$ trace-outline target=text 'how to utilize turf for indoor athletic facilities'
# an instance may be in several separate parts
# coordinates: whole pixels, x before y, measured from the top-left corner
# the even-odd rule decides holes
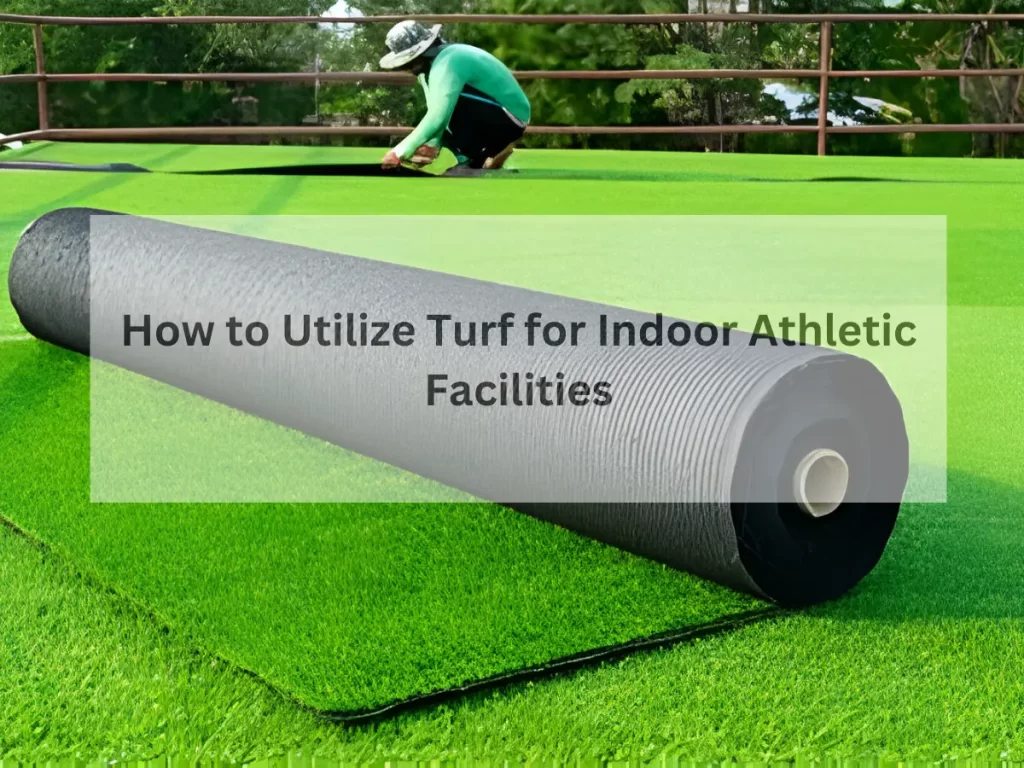
[[[603,347],[732,346],[736,337],[731,332],[741,326],[733,320],[721,323],[668,320],[659,312],[643,323],[611,319],[602,313],[598,318],[596,331],[590,331],[587,321],[545,320],[541,312],[530,313],[521,325],[517,325],[515,312],[506,312],[494,321],[458,321],[449,314],[426,315],[426,343],[439,347],[506,347],[517,330],[526,346],[577,346],[585,342]],[[909,347],[916,343],[916,323],[896,320],[886,311],[878,317],[870,316],[857,321],[838,319],[832,312],[817,320],[806,313],[774,319],[765,314],[758,315],[750,325],[752,334],[739,336],[747,346],[766,344],[830,346]],[[373,319],[366,313],[336,313],[332,317],[286,314],[280,322],[281,338],[288,346],[353,347],[409,347],[417,341],[417,329],[413,322]],[[218,326],[214,321],[155,321],[148,313],[139,319],[124,315],[124,346],[210,346]],[[258,320],[246,322],[233,317],[222,323],[230,346],[261,347],[273,338],[268,324]],[[596,339],[586,334],[596,333]]]
[[[468,381],[445,370],[452,361],[447,351],[500,349],[515,346],[531,348],[585,347],[597,351],[622,348],[703,347],[803,345],[855,346],[859,344],[912,346],[914,323],[894,323],[889,313],[860,322],[838,321],[830,312],[820,323],[803,313],[798,318],[759,316],[753,321],[753,334],[737,332],[740,322],[709,323],[668,320],[660,312],[645,320],[614,319],[603,313],[580,319],[552,319],[541,312],[504,312],[491,321],[465,321],[445,312],[425,315],[421,344],[441,351],[442,356],[419,374],[426,376],[426,404],[460,406],[609,406],[613,400],[613,386],[605,372],[614,366],[597,356],[598,370],[582,380],[559,370],[496,370],[484,380]],[[277,337],[271,334],[271,325],[259,320],[242,321],[233,315],[225,321],[159,321],[147,313],[140,320],[124,314],[124,346],[163,347],[209,347],[214,341],[235,348],[262,348],[275,338],[290,348],[349,348],[355,351],[412,347],[417,341],[417,326],[410,320],[393,321],[371,317],[367,312],[337,312],[332,315],[286,314],[280,318]]]

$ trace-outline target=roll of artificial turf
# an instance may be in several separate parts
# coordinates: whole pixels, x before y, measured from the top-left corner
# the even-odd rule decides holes
[[[648,314],[460,277],[225,233],[86,209],[61,209],[41,217],[22,234],[9,269],[9,294],[26,330],[44,341],[100,359],[318,437],[346,448],[725,585],[795,607],[831,599],[849,590],[877,564],[895,524],[908,474],[909,450],[901,406],[882,374],[868,361],[827,348],[777,343],[733,329],[726,344],[724,328],[658,318],[645,346],[628,333],[656,320]],[[225,321],[230,317],[272,325],[288,317],[294,342],[307,318],[326,318],[325,335],[319,342],[235,347],[223,335],[210,345],[126,346],[128,330],[138,340],[156,332],[156,322]],[[486,347],[479,326],[474,346],[454,344],[452,322],[496,320],[509,313],[515,325],[502,344],[496,326]],[[538,324],[531,344],[524,325],[533,312],[546,322],[586,323],[586,341],[555,343]],[[90,241],[90,216],[118,215],[118,226],[98,228]],[[389,324],[375,348],[376,322]]]

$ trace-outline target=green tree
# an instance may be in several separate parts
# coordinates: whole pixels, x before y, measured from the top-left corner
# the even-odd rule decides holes
[[[243,72],[377,69],[387,25],[341,25],[333,29],[311,25],[147,25],[44,28],[48,68],[52,72]],[[643,25],[546,25],[469,24],[446,27],[445,37],[489,49],[514,69],[690,69],[694,68],[783,69],[817,67],[818,24],[689,24]],[[226,83],[78,84],[51,85],[51,123],[58,126],[108,126],[234,124],[258,119],[259,123],[295,125],[314,113],[341,114],[361,124],[413,124],[424,110],[419,88],[372,84],[262,85],[235,81]],[[789,109],[764,93],[762,80],[638,80],[544,80],[525,83],[537,124],[702,125],[790,120]],[[838,69],[992,68],[1024,66],[1024,30],[1021,25],[987,21],[971,25],[929,22],[837,24],[835,28],[833,66]],[[858,119],[905,120],[932,122],[1016,122],[1024,118],[1024,78],[1001,77],[921,79],[916,78],[834,79],[829,111]],[[331,0],[49,0],[4,0],[5,12],[62,15],[319,15],[334,4]],[[349,6],[364,14],[409,15],[419,13],[687,13],[689,0],[353,0]],[[813,136],[731,136],[531,136],[528,143],[538,146],[814,151]],[[834,137],[829,144],[835,152],[1020,155],[1024,153],[1022,137],[917,134],[913,139],[896,135]],[[880,0],[749,0],[749,11],[794,13],[892,11]],[[24,84],[0,86],[0,130],[10,134],[36,125],[35,87]],[[31,73],[35,68],[31,32],[26,26],[0,25],[0,73]],[[920,12],[1024,12],[1024,0],[906,0],[898,10]],[[804,120],[816,120],[817,82],[814,78],[788,85],[807,92]],[[876,98],[896,107],[889,115],[867,116],[858,98]],[[693,8],[707,11],[710,0],[695,0]]]
[[[247,72],[304,70],[311,66],[317,41],[327,34],[314,25],[133,25],[125,26],[44,26],[44,43],[48,71],[96,73],[147,72]],[[247,119],[238,97],[253,96],[259,99],[259,118],[262,123],[295,124],[316,109],[311,86],[257,86],[236,82],[232,83],[79,83],[50,85],[51,124],[55,126],[88,127],[233,124]],[[6,11],[46,15],[147,16],[206,15],[298,15],[323,13],[332,0],[247,0],[245,6],[222,0],[7,0]],[[33,72],[35,67],[29,27],[0,24],[0,73]],[[4,131],[28,130],[36,126],[35,88],[19,85],[0,89]]]

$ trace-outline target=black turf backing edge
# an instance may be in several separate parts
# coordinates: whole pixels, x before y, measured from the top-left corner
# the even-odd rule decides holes
[[[164,173],[174,175],[215,176],[282,176],[339,177],[430,178],[438,176],[453,177],[476,177],[501,173],[511,173],[511,169],[496,171],[456,167],[442,174],[431,173],[405,166],[385,170],[379,163],[308,164],[187,171],[154,171],[128,163],[78,164],[53,161],[0,161],[0,170],[82,172],[105,173]]]
[[[368,722],[409,709],[434,705],[487,690],[540,679],[546,679],[588,668],[592,668],[642,652],[667,649],[677,645],[737,630],[743,627],[785,615],[791,611],[780,607],[773,606],[725,616],[706,623],[666,631],[620,643],[581,652],[532,666],[469,682],[465,684],[405,698],[377,707],[356,711],[312,710],[330,719],[352,724]]]
[[[18,161],[0,161],[0,170],[25,170],[48,171],[81,172],[117,173],[151,173],[148,169],[129,163],[78,164],[55,161]]]
[[[345,176],[399,178],[429,178],[435,175],[404,166],[384,170],[379,163],[339,163],[337,164],[311,164],[258,167],[170,172],[179,175],[218,176],[255,176],[259,175],[278,176],[291,176],[332,177]]]

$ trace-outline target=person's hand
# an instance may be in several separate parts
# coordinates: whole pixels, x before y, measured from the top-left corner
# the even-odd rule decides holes
[[[401,160],[397,154],[393,151],[389,151],[383,159],[381,164],[383,169],[394,169],[399,167],[401,163]]]
[[[436,161],[439,153],[439,148],[425,144],[418,147],[410,159],[413,164],[419,167],[428,165]]]

